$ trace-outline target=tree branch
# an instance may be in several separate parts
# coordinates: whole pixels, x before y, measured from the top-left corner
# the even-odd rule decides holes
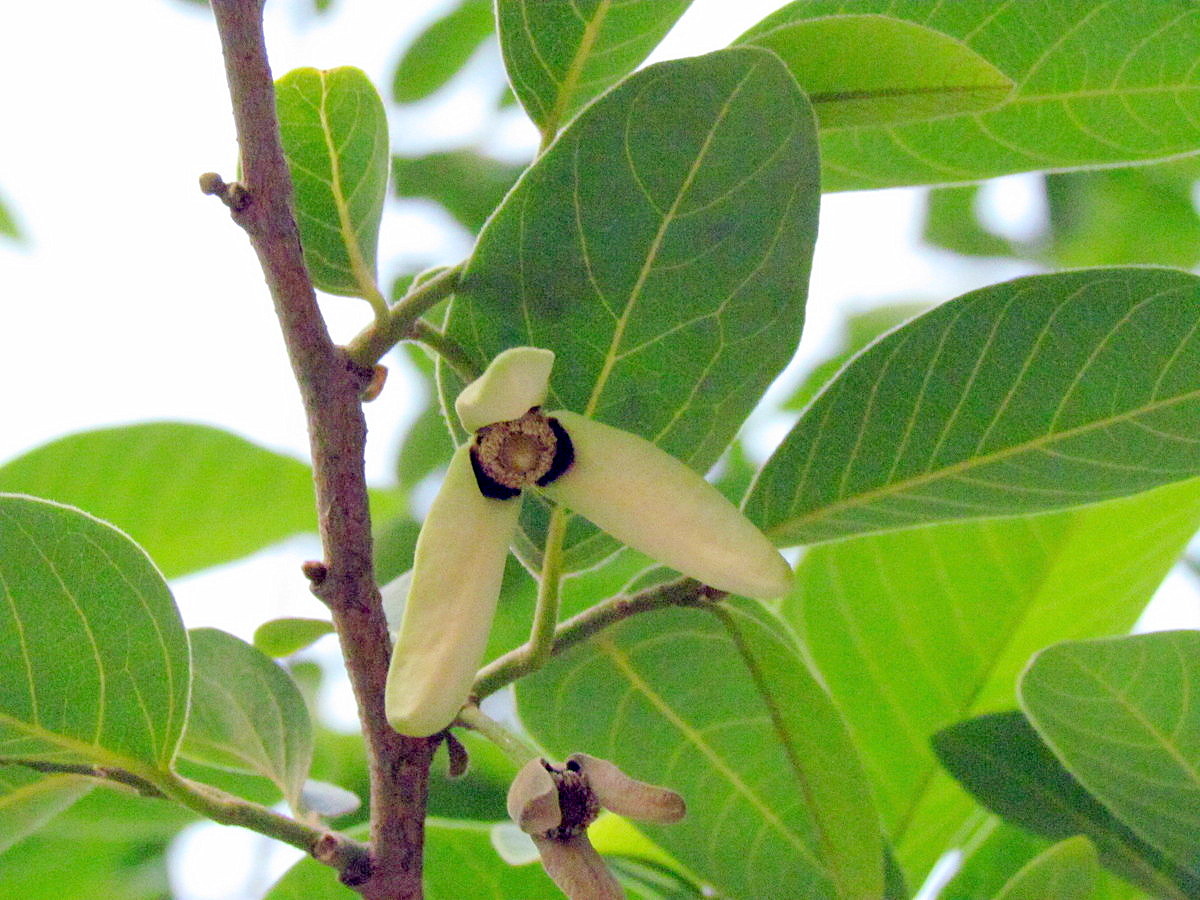
[[[260,0],[215,0],[212,4],[222,45],[241,154],[243,177],[239,203],[230,205],[232,217],[247,232],[266,277],[307,415],[324,560],[321,579],[312,579],[314,592],[330,607],[357,701],[369,758],[371,782],[371,871],[363,883],[354,885],[368,900],[404,900],[421,897],[421,868],[428,769],[437,740],[404,738],[388,726],[384,708],[384,692],[391,645],[375,582],[366,485],[363,467],[366,427],[359,396],[370,380],[370,368],[353,362],[344,351],[333,344],[322,318],[305,264],[291,204],[292,184],[279,138],[274,89],[263,36]]]

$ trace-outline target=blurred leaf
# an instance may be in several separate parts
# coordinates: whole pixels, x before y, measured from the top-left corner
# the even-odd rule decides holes
[[[253,638],[253,646],[268,656],[276,658],[287,657],[310,646],[325,635],[334,633],[333,625],[329,620],[306,618],[281,618],[265,622],[256,629]]]
[[[952,524],[857,538],[810,548],[797,567],[795,590],[782,603],[780,613],[793,625],[850,727],[898,858],[911,884],[919,884],[945,850],[962,844],[958,834],[977,808],[952,778],[940,772],[928,741],[934,732],[971,716],[1014,707],[1016,679],[1034,652],[1057,640],[1127,632],[1200,523],[1200,483],[1191,482],[1092,507],[1040,516]]]
[[[3,198],[0,198],[0,237],[6,237],[18,242],[24,240],[25,236],[8,204],[4,202]]]
[[[358,795],[340,786],[326,782],[309,779],[304,783],[301,793],[302,807],[320,816],[330,818],[344,816],[358,811],[362,806],[362,800]]]
[[[363,71],[349,66],[326,70],[304,68],[291,71],[275,83],[281,137],[294,185],[294,205],[308,271],[316,287],[329,293],[365,297],[379,293],[376,284],[378,236],[387,183],[389,151],[386,113],[375,89]]]
[[[910,303],[883,305],[847,315],[843,321],[842,338],[837,349],[814,368],[788,399],[784,401],[781,408],[787,410],[800,410],[805,408],[826,384],[833,378],[849,359],[882,334],[929,309],[929,304]]]
[[[892,125],[984,110],[998,106],[1013,89],[1013,81],[985,58],[956,38],[911,21],[880,15],[837,15],[812,19],[793,6],[791,22],[783,14],[772,18],[773,28],[753,30],[738,43],[763,47],[777,53],[809,96],[823,131],[839,128]]]
[[[1069,774],[1019,711],[986,715],[960,722],[933,735],[932,744],[942,764],[989,810],[1038,835],[1056,840],[1082,835],[1090,839],[1104,864],[1157,896],[1193,896],[1200,893],[1200,879],[1172,865],[1119,821]]]
[[[586,103],[630,73],[648,55],[687,8],[692,0],[499,0],[498,11],[500,42],[510,82],[523,106],[544,135],[554,135],[570,117]]]
[[[479,47],[494,31],[492,0],[462,0],[440,18],[434,21],[414,39],[398,61],[393,77],[393,99],[398,103],[410,103],[424,99],[446,84],[467,62]]]
[[[614,872],[630,900],[695,900],[700,900],[707,895],[681,875],[665,867],[634,858],[613,857],[608,860],[609,868]]]
[[[994,109],[961,113],[931,121],[825,131],[822,135],[823,188],[832,191],[916,184],[962,183],[1014,172],[1137,162],[1195,153],[1200,139],[1200,70],[1193,64],[1200,55],[1200,4],[1154,0],[1128,0],[1118,3],[1072,0],[997,4],[995,0],[956,0],[950,4],[918,0],[798,0],[780,9],[739,38],[740,42],[765,40],[772,32],[828,17],[880,15],[892,20],[915,23],[958,39],[1016,84],[1006,101]],[[851,69],[852,84],[868,76]]]
[[[96,783],[95,779],[82,776],[68,775],[47,776],[25,767],[0,765],[0,854],[31,833],[37,830],[89,791]]]
[[[938,900],[977,900],[982,897],[994,897],[1023,866],[1047,848],[1050,842],[992,816],[980,813],[985,822],[980,826],[974,840],[969,844],[964,840],[959,843],[964,858],[960,869],[939,894]]]
[[[1034,859],[1012,878],[998,896],[996,900],[1092,900],[1097,875],[1096,852],[1086,837],[1072,837],[1054,845]]]
[[[1054,645],[1036,656],[1020,681],[1020,699],[1036,730],[1075,778],[1137,835],[1186,869],[1195,879],[1200,876],[1200,726],[1190,700],[1200,678],[1200,631],[1174,631],[1103,640],[1070,642]]]
[[[454,444],[437,396],[434,362],[422,348],[410,344],[405,347],[407,356],[416,371],[416,376],[423,384],[423,406],[416,419],[406,433],[397,458],[396,474],[401,490],[410,491],[425,478],[448,463],[454,449]]]
[[[802,661],[795,643],[758,603],[732,599],[709,611],[672,609],[629,619],[557,658],[516,687],[521,719],[539,742],[559,757],[581,750],[611,760],[634,777],[678,790],[688,802],[688,816],[677,825],[641,827],[650,837],[724,897],[763,898],[786,884],[795,897],[875,897],[883,894],[882,847],[875,811],[839,716]]]
[[[180,754],[198,762],[263,775],[275,783],[293,808],[300,811],[300,794],[309,773],[312,757],[312,728],[306,705],[294,682],[280,667],[260,651],[228,633],[212,628],[201,628],[190,631],[193,662],[192,707]]]
[[[701,472],[707,470],[723,451],[773,378],[789,363],[799,339],[818,203],[812,114],[782,65],[768,51],[746,48],[655,65],[639,72],[588,108],[526,174],[482,233],[451,309],[448,330],[481,364],[509,346],[535,345],[558,353],[547,407],[571,409],[644,436]],[[576,516],[568,524],[566,564],[569,571],[592,564],[615,550],[616,543]],[[528,559],[541,544],[547,506],[526,501],[522,513],[526,538],[517,545]],[[463,385],[444,366],[440,375],[443,403],[448,407]]]
[[[1020,246],[988,230],[982,223],[978,215],[977,205],[980,192],[979,186],[967,186],[938,188],[928,192],[923,235],[924,240],[931,245],[967,256],[1002,257],[1025,254]],[[1111,264],[1121,260],[1106,260]]]
[[[143,772],[165,769],[174,758],[186,717],[190,676],[187,636],[166,584],[143,551],[113,527],[72,508],[26,497],[0,495],[0,595],[5,601],[0,607],[0,759],[31,759],[66,764],[99,764]]]
[[[423,887],[425,900],[461,900],[465,898],[490,897],[526,900],[561,900],[562,896],[538,865],[511,867],[501,861],[489,839],[490,825],[482,822],[454,821],[430,817],[426,821]],[[340,884],[334,869],[307,858],[296,863],[271,889],[263,900],[354,900],[360,896],[357,892]],[[365,833],[351,832],[352,836],[366,837]]]
[[[169,578],[242,557],[294,534],[317,530],[311,470],[305,463],[260,447],[217,428],[181,423],[145,423],[78,433],[38,447],[0,467],[0,490],[34,495],[74,505],[116,524],[142,545]]]
[[[400,197],[422,197],[438,202],[465,227],[473,233],[478,232],[487,218],[500,203],[526,167],[504,163],[470,150],[459,150],[414,157],[393,156],[392,175],[395,193]]]
[[[1131,494],[1200,474],[1200,291],[1200,279],[1168,268],[1091,269],[1023,278],[967,293],[904,325],[855,358],[815,400],[764,467],[746,502],[746,514],[780,543],[805,543],[947,520],[1046,511]]]
[[[1191,268],[1200,262],[1200,220],[1193,198],[1193,188],[1200,173],[1200,165],[1194,158],[1166,164],[1118,170],[1048,174],[1045,179],[1050,221],[1049,246],[1042,251],[1058,266],[1075,267],[1102,264],[1152,263]]]

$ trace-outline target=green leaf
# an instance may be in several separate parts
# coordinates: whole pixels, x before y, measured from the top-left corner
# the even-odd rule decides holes
[[[116,524],[141,544],[169,578],[245,556],[291,535],[316,530],[311,471],[308,465],[258,446],[220,429],[183,423],[146,423],[79,433],[45,444],[0,467],[0,491],[25,493],[77,506]]]
[[[797,898],[878,897],[883,893],[883,847],[874,809],[838,713],[800,658],[797,646],[770,614],[752,601],[734,600],[707,611],[672,609],[632,618],[552,661],[546,668],[516,685],[521,719],[540,743],[561,757],[578,750],[609,759],[634,777],[680,791],[689,806],[687,818],[672,826],[643,826],[649,836],[724,897],[769,898],[784,884]]]
[[[799,339],[819,201],[812,114],[782,64],[766,50],[746,48],[660,64],[641,71],[588,108],[525,175],[482,233],[451,309],[448,330],[481,365],[509,346],[535,345],[557,352],[548,408],[565,407],[640,434],[700,471],[706,471],[720,455],[771,381],[790,361]],[[575,516],[568,527],[566,566],[577,570],[612,552],[615,543]],[[522,515],[528,542],[540,547],[547,507],[527,499]],[[450,407],[462,384],[443,366],[440,376],[444,402]]]
[[[985,110],[999,105],[1013,89],[1012,80],[964,42],[923,25],[882,15],[838,15],[812,19],[793,7],[790,21],[782,13],[772,18],[773,26],[755,28],[738,42],[771,49],[785,62],[812,102],[822,130],[899,124]]]
[[[822,134],[823,186],[832,191],[916,184],[962,183],[1014,172],[1137,162],[1195,153],[1200,145],[1200,72],[1193,63],[1200,54],[1200,6],[1158,0],[1021,2],[999,4],[994,0],[956,0],[948,4],[923,0],[797,0],[773,14],[740,38],[742,42],[764,40],[773,32],[830,16],[882,14],[893,20],[914,23],[954,37],[1016,84],[1006,101],[994,109],[961,113],[932,121],[828,131]]]
[[[301,809],[300,794],[309,773],[313,751],[312,727],[305,702],[293,680],[273,661],[252,646],[219,629],[203,628],[190,631],[193,660],[192,708],[180,754],[196,762],[264,776],[276,784],[295,810]]]
[[[26,497],[0,494],[0,706],[0,759],[29,759],[65,764],[102,764],[143,772],[166,769],[174,757],[187,714],[190,675],[187,637],[167,586],[144,552],[113,527],[75,509]]]
[[[25,767],[0,765],[0,855],[31,833],[37,830],[92,789],[96,783],[95,779],[74,775],[44,775]]]
[[[1200,726],[1189,699],[1200,677],[1200,631],[1177,631],[1103,640],[1061,643],[1042,651],[1033,661],[1020,682],[1022,706],[1040,735],[1079,782],[1137,835],[1200,878]]]
[[[1200,879],[1167,861],[1117,819],[1070,775],[1019,711],[986,715],[961,722],[935,733],[931,742],[942,764],[989,810],[1041,836],[1058,840],[1078,835],[1088,837],[1105,865],[1157,896],[1184,897],[1200,894]]]
[[[425,900],[461,900],[465,897],[519,898],[523,900],[561,900],[562,895],[538,865],[511,867],[502,862],[490,842],[491,825],[486,823],[430,818],[426,820],[423,887]],[[263,900],[355,900],[360,894],[340,884],[334,870],[312,859],[297,862],[271,889]],[[366,836],[362,833],[351,832],[352,836]]]
[[[276,82],[276,95],[282,143],[294,184],[294,205],[308,271],[316,287],[330,293],[363,297],[383,304],[376,282],[378,236],[388,177],[389,153],[386,113],[374,86],[362,71],[351,66],[325,70],[306,68],[291,71]]]
[[[257,627],[253,637],[253,644],[255,648],[270,657],[281,658],[289,656],[308,647],[320,638],[335,631],[332,624],[329,620],[306,618],[282,618],[268,621]]]
[[[996,900],[1091,900],[1097,876],[1096,852],[1086,837],[1074,837],[1063,841],[1048,849],[1034,859],[1012,878],[998,896]]]
[[[4,237],[9,238],[15,241],[23,241],[25,236],[8,204],[4,202],[3,198],[0,198],[0,237]]]
[[[923,238],[927,243],[962,255],[992,257],[1006,257],[1022,254],[1022,248],[987,229],[977,216],[977,203],[980,193],[979,186],[936,188],[928,193]],[[1095,260],[1092,264],[1125,262],[1126,260]]]
[[[653,49],[690,4],[691,0],[498,0],[498,19],[501,48],[514,92],[543,134],[552,135],[583,105],[632,71]]]
[[[462,0],[444,15],[434,21],[414,39],[399,60],[393,75],[393,99],[398,103],[410,103],[425,99],[447,83],[467,62],[479,47],[494,31],[492,0]]]
[[[1126,495],[1200,475],[1200,279],[1166,268],[1088,270],[1023,278],[968,293],[908,323],[858,355],[816,399],[764,467],[747,500],[746,513],[779,543],[811,542],[946,520],[1045,511]]]
[[[1033,653],[1052,642],[1127,631],[1200,523],[1200,484],[1192,482],[1093,507],[1034,517],[952,524],[859,538],[811,548],[798,565],[795,591],[784,600],[780,612],[793,626],[848,723],[863,759],[883,821],[910,882],[919,884],[946,848],[962,845],[958,833],[977,808],[949,776],[941,774],[927,740],[935,731],[977,714],[1013,708],[1016,679]]]
[[[1048,847],[1048,842],[1014,826],[989,816],[987,825],[979,830],[987,832],[978,837],[969,848],[963,848],[964,858],[960,869],[939,894],[939,900],[977,900],[982,897],[994,897],[1018,870]]]
[[[526,166],[508,164],[469,150],[461,150],[416,157],[392,157],[392,174],[395,194],[400,197],[424,197],[440,203],[451,215],[472,232],[477,232],[514,184]]]

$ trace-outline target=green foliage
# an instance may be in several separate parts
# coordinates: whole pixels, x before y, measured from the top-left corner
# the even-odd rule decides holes
[[[974,291],[921,316],[881,340],[847,366],[811,406],[764,467],[746,503],[747,514],[780,543],[810,542],[953,519],[1045,511],[1130,494],[1200,474],[1200,460],[1195,453],[1200,342],[1197,337],[1200,280],[1179,271],[1147,268],[1095,270],[1030,277]]]
[[[393,75],[393,99],[398,103],[410,103],[424,99],[446,84],[463,66],[479,47],[494,31],[492,0],[462,0],[444,15],[433,22],[413,40],[398,62]]]
[[[437,201],[456,219],[472,232],[477,232],[517,179],[525,167],[504,163],[469,150],[460,150],[410,158],[397,156],[392,159],[392,176],[395,193],[401,197],[422,197]]]
[[[12,240],[19,241],[24,240],[24,234],[18,223],[17,219],[7,203],[0,197],[0,237],[8,238]]]
[[[769,897],[774,885],[787,884],[803,897],[878,897],[883,885],[883,846],[864,781],[840,718],[802,660],[792,636],[758,604],[739,600],[712,612],[673,610],[633,619],[607,631],[601,639],[562,656],[517,686],[521,719],[540,742],[561,758],[582,748],[613,761],[636,778],[669,786],[686,797],[688,818],[667,828],[647,826],[645,831],[692,871],[727,897]],[[682,660],[702,661],[702,676]]]
[[[320,638],[334,631],[332,623],[328,620],[304,618],[284,618],[267,621],[256,629],[253,639],[253,646],[268,656],[279,658],[286,657],[306,648]]]
[[[37,830],[89,791],[94,781],[83,776],[71,775],[44,776],[31,769],[14,765],[0,765],[0,854],[29,834]]]
[[[1075,837],[1067,839],[1043,852],[1013,877],[999,894],[996,900],[1088,900],[1092,898],[1096,875],[1096,861],[1095,852],[1087,838]]]
[[[348,66],[330,70],[298,69],[279,79],[275,88],[282,139],[294,185],[294,204],[308,271],[316,287],[329,293],[373,298],[379,295],[376,278],[379,227],[387,184],[389,153],[385,110],[373,85],[362,71]]]
[[[850,17],[842,28],[852,36],[857,20],[879,15],[895,23],[912,22],[956,39],[1015,85],[1005,101],[991,109],[966,111],[930,121],[895,124],[887,116],[889,103],[878,123],[855,122],[856,127],[822,131],[823,189],[828,190],[876,188],[910,184],[941,184],[972,181],[1014,172],[1148,161],[1195,152],[1200,139],[1200,73],[1193,64],[1200,51],[1200,7],[1187,3],[1134,0],[1118,3],[1075,0],[997,5],[993,0],[957,0],[953,3],[931,3],[926,0],[800,0],[787,5],[739,38],[739,42],[785,41],[788,59],[827,59],[817,42],[838,25],[796,28],[826,17]],[[847,85],[838,82],[842,59],[829,60],[831,70],[813,73],[806,62],[797,78],[816,77],[821,89],[833,95],[862,88],[862,69],[899,66],[902,72],[921,73],[921,59],[907,60],[902,43],[890,60],[877,60],[869,43],[851,49],[859,66],[846,65]],[[883,81],[892,92],[898,85]]]
[[[545,135],[553,136],[568,119],[588,101],[632,71],[643,60],[689,5],[690,0],[503,0],[497,3],[500,41],[512,87],[523,106]]]
[[[450,312],[447,330],[480,362],[513,345],[548,347],[558,353],[548,406],[568,408],[645,436],[700,471],[713,464],[773,377],[787,364],[798,342],[808,270],[816,229],[817,177],[812,113],[776,57],[765,51],[748,47],[653,66],[634,75],[585,111],[528,172],[482,233]],[[613,541],[576,517],[567,530],[567,568],[582,568],[613,551]],[[541,546],[546,505],[527,502],[522,509],[527,546]],[[448,404],[462,383],[445,371],[440,382]],[[764,118],[760,109],[769,102],[776,114]]]

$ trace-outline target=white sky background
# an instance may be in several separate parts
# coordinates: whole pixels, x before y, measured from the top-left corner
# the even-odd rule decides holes
[[[303,457],[308,453],[302,412],[263,280],[248,242],[216,199],[200,195],[195,178],[212,169],[233,180],[237,150],[216,33],[207,10],[176,0],[127,0],[123,3],[25,4],[0,35],[5,81],[0,191],[31,238],[22,248],[0,239],[0,461],[68,432],[145,419],[180,419],[219,425],[267,446]],[[969,261],[919,245],[920,190],[895,190],[825,197],[804,344],[808,358],[833,336],[838,308],[919,299],[942,301],[969,289],[1032,271],[1024,263]],[[387,98],[394,64],[413,31],[449,5],[445,0],[335,0],[335,12],[316,18],[308,0],[269,0],[268,47],[276,77],[295,67],[352,64],[364,68]],[[298,562],[318,554],[314,540],[302,539],[234,566],[180,580],[174,587],[188,626],[216,625],[248,639],[257,623],[280,615],[323,615],[298,573]],[[537,142],[532,127],[511,113],[495,139],[494,100],[469,76],[433,100],[392,116],[392,148],[406,154],[479,143],[515,158],[531,153]],[[178,867],[178,900],[254,898],[269,880],[243,887],[265,847],[243,831],[213,827],[191,833],[193,851]],[[469,237],[429,204],[390,202],[381,239],[381,283],[414,266],[456,262],[470,251]],[[720,48],[784,0],[697,0],[652,59],[686,56]],[[369,475],[384,481],[410,411],[403,380],[396,371],[380,399],[367,407],[371,432]],[[992,185],[989,214],[1011,233],[1036,229],[1040,217],[1027,179],[1016,177]],[[367,304],[351,298],[326,298],[322,305],[337,339],[347,339],[370,319]],[[764,455],[791,421],[763,421],[754,446]],[[476,79],[501,68],[495,51],[472,61]],[[341,694],[339,720],[353,722],[348,694]],[[204,849],[225,854],[220,867]]]

